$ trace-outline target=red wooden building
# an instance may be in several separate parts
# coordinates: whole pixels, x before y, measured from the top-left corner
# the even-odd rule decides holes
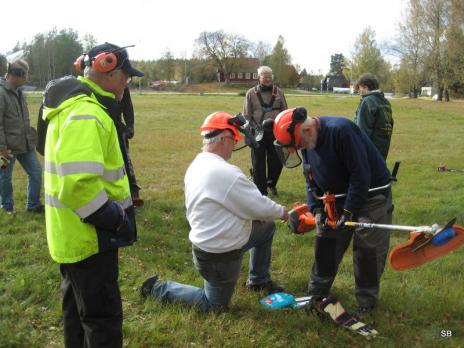
[[[257,70],[260,65],[259,59],[253,58],[241,58],[236,66],[232,70],[229,74],[229,81],[232,83],[258,83],[258,77]],[[223,70],[218,70],[217,75],[218,82],[225,82],[225,78]]]

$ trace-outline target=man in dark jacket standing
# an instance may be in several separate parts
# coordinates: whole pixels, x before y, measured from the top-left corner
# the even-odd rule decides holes
[[[390,145],[394,121],[393,121],[391,105],[389,101],[385,98],[383,93],[379,89],[379,84],[375,75],[368,73],[361,75],[355,87],[360,92],[361,100],[356,112],[354,121],[371,140],[380,152],[386,161]]]
[[[277,191],[276,186],[282,170],[282,165],[276,155],[273,143],[275,139],[271,131],[264,131],[262,125],[264,120],[269,119],[273,119],[283,110],[287,109],[287,103],[283,92],[280,88],[273,84],[273,76],[272,69],[267,66],[260,66],[257,71],[258,72],[259,84],[247,91],[244,107],[244,115],[250,122],[255,134],[259,134],[256,139],[259,144],[259,148],[251,148],[251,156],[253,171],[253,181],[263,195],[268,195],[268,188],[273,195],[277,195]]]
[[[21,87],[27,82],[29,67],[26,61],[19,59],[8,64],[7,72],[4,78],[0,79],[0,155],[10,160],[4,169],[0,170],[0,188],[1,206],[4,211],[9,214],[14,214],[14,206],[12,180],[12,174],[15,161],[17,159],[25,170],[28,176],[27,207],[27,211],[37,213],[43,213],[44,208],[40,201],[41,179],[42,172],[41,167],[36,155],[35,148],[37,141],[37,131],[30,126],[29,112]]]
[[[336,276],[340,262],[353,238],[353,257],[355,281],[355,294],[359,305],[358,312],[359,316],[373,311],[378,302],[380,281],[385,265],[390,236],[386,231],[374,229],[352,229],[344,226],[346,221],[358,220],[364,222],[392,224],[392,199],[389,185],[391,178],[385,162],[371,141],[353,122],[341,117],[307,117],[305,108],[287,109],[275,119],[274,134],[278,143],[278,152],[282,154],[281,158],[288,158],[297,154],[297,150],[302,149],[305,173],[308,187],[308,205],[317,222],[317,235],[315,243],[315,258],[309,281],[309,293],[322,298],[328,295]],[[346,194],[346,196],[337,198],[335,204],[339,219],[334,227],[327,224],[327,214],[320,199],[325,193],[338,194]],[[379,187],[383,189],[372,191],[368,189]]]

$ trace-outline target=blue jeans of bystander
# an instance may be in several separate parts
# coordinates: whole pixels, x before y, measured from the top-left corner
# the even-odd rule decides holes
[[[40,198],[42,175],[42,170],[36,154],[35,150],[24,153],[15,155],[5,169],[0,170],[0,195],[2,208],[8,210],[12,210],[14,205],[12,179],[12,175],[14,166],[16,159],[18,160],[28,176],[27,199],[27,209],[33,209],[41,205]]]

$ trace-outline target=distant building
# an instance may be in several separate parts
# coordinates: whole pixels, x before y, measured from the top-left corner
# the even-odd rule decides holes
[[[422,87],[421,90],[421,96],[427,96],[431,97],[432,95],[432,87]]]
[[[326,76],[322,82],[322,90],[329,91],[333,91],[334,87],[345,88],[350,88],[350,81],[342,74],[337,74],[337,75],[329,73]]]
[[[259,59],[253,58],[240,58],[239,61],[229,74],[229,81],[232,83],[257,83],[258,79],[257,68],[261,65]],[[224,71],[219,69],[217,72],[217,78],[218,82],[226,82]]]
[[[173,81],[159,80],[157,81],[149,81],[148,83],[148,87],[155,90],[161,90],[165,88],[170,85],[175,85],[179,83],[179,81],[171,80]]]

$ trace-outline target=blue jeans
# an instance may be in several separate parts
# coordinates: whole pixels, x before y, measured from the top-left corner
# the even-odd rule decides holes
[[[265,222],[253,221],[252,231],[248,242],[239,250],[234,251],[230,253],[211,255],[204,257],[200,254],[193,252],[193,261],[196,268],[204,280],[204,288],[200,288],[193,286],[171,281],[158,282],[151,290],[151,295],[155,298],[161,301],[178,302],[197,307],[200,310],[206,312],[212,310],[222,310],[227,309],[234,291],[240,272],[243,255],[245,251],[250,250],[249,283],[254,284],[264,283],[270,281],[270,275],[269,270],[271,255],[271,250],[272,242],[275,231],[275,226],[274,222]],[[220,258],[227,254],[227,257]]]
[[[5,209],[12,210],[14,205],[13,195],[12,176],[13,169],[16,159],[18,160],[28,176],[27,201],[27,209],[33,209],[41,205],[40,198],[40,194],[42,178],[42,170],[39,162],[37,158],[35,150],[24,153],[15,155],[5,169],[0,170],[0,195],[2,208]]]

